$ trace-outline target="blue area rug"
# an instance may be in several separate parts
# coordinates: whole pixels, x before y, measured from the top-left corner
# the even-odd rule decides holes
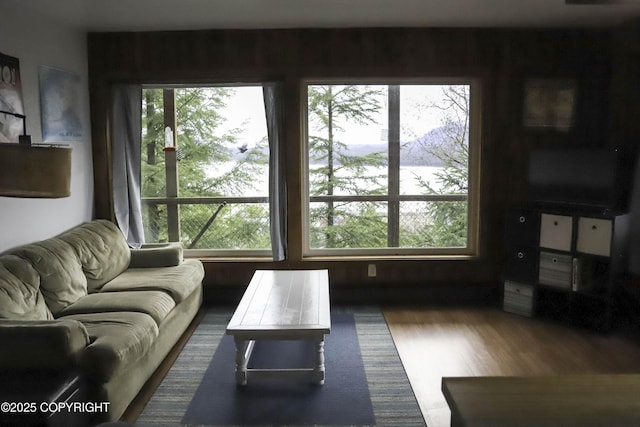
[[[376,423],[363,363],[353,313],[333,313],[331,333],[325,337],[325,354],[326,380],[323,386],[294,380],[249,379],[248,386],[237,386],[235,382],[235,346],[232,336],[223,337],[182,419],[182,424],[221,425],[371,425]],[[312,343],[292,341],[260,341],[255,344],[249,367],[272,368],[296,368],[313,366],[315,348]]]
[[[354,317],[357,340],[349,338],[350,344],[357,341],[368,384],[368,392],[375,416],[375,422],[351,423],[341,417],[338,409],[330,407],[329,412],[334,413],[333,422],[324,425],[367,425],[406,427],[424,426],[424,420],[397,352],[383,315],[377,307],[332,307],[333,329],[327,340],[337,337],[340,323],[336,323],[342,313],[347,313]],[[203,386],[203,378],[212,365],[212,359],[222,345],[225,335],[225,329],[233,312],[233,307],[205,307],[204,316],[173,365],[135,422],[135,427],[218,426],[239,426],[241,422],[222,424],[211,421],[184,424],[182,420],[187,412],[198,390]],[[229,379],[226,388],[216,389],[209,387],[210,394],[203,400],[212,405],[226,393],[236,393],[234,379]],[[326,385],[319,387],[321,392],[341,381],[339,372],[327,364]],[[228,367],[224,367],[225,375],[233,375],[234,363],[233,359]],[[340,348],[329,350],[327,343],[326,356],[339,354]],[[242,413],[252,411],[252,407],[237,407],[237,411]],[[282,405],[286,408],[298,399],[295,395],[290,401]],[[343,386],[345,390],[353,387],[352,383]],[[250,382],[249,386],[265,387],[266,383],[260,386]],[[292,426],[307,425],[293,422]],[[355,405],[350,400],[348,406]],[[270,424],[265,419],[262,424]]]

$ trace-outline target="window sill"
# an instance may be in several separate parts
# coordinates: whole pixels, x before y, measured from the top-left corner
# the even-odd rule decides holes
[[[468,261],[478,259],[479,255],[475,254],[461,255],[449,255],[441,254],[437,255],[433,254],[426,255],[418,255],[412,254],[414,255],[318,255],[304,256],[301,261]]]

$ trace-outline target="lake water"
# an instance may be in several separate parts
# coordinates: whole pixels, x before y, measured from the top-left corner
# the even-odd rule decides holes
[[[429,183],[431,187],[437,190],[442,186],[437,182],[436,173],[444,169],[440,167],[428,166],[404,166],[400,168],[400,193],[404,195],[409,195],[424,194],[425,190],[419,185],[419,178]],[[248,197],[263,196],[268,196],[268,166],[264,166],[261,173],[255,175],[255,178],[251,189],[247,189],[242,196]],[[379,168],[371,167],[366,169],[364,176],[372,177],[373,176],[386,175],[386,168]],[[210,176],[218,176],[231,169],[234,163],[228,162],[221,168],[217,167],[215,171],[212,171]],[[334,193],[337,195],[348,195],[348,193],[343,191]],[[386,184],[386,179],[383,178],[378,182]]]

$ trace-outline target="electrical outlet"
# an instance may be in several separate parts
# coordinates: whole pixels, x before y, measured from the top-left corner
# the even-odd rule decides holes
[[[376,264],[368,264],[368,269],[367,271],[368,277],[376,277],[377,273]]]

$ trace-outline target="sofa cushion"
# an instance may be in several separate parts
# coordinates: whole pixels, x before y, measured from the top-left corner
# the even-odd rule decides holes
[[[102,220],[94,220],[80,225],[57,236],[71,245],[76,251],[88,283],[88,292],[94,292],[106,283],[127,269],[130,262],[130,251],[125,238],[120,229],[110,221]]]
[[[131,258],[129,268],[144,268],[163,267],[178,266],[183,260],[183,247],[181,243],[177,242],[168,243],[146,244],[139,249],[131,249]]]
[[[200,261],[193,259],[188,259],[179,265],[174,267],[152,268],[129,269],[102,287],[101,292],[117,292],[131,290],[157,290],[164,291],[170,294],[177,303],[179,303],[192,293],[196,288],[200,286],[204,277],[204,268]]]
[[[125,291],[121,292],[107,292],[90,294],[80,299],[73,304],[65,308],[59,315],[64,316],[75,314],[100,313],[130,311],[144,313],[150,315],[158,325],[160,324],[167,315],[175,306],[175,302],[167,293],[160,291]]]
[[[58,238],[52,238],[22,246],[8,250],[5,254],[15,255],[31,263],[40,276],[40,289],[49,309],[54,315],[66,307],[87,294],[87,281],[73,247],[68,243]]]
[[[62,317],[61,319],[77,320],[83,324],[88,332],[91,342],[82,353],[80,359],[80,366],[89,378],[98,383],[108,382],[114,376],[145,355],[158,335],[159,331],[155,321],[148,314],[133,312],[110,312],[102,313],[77,314]]]
[[[47,320],[54,319],[46,304],[43,296],[39,289],[40,285],[40,278],[37,272],[29,262],[13,255],[0,256],[0,318],[4,319],[23,320]]]

